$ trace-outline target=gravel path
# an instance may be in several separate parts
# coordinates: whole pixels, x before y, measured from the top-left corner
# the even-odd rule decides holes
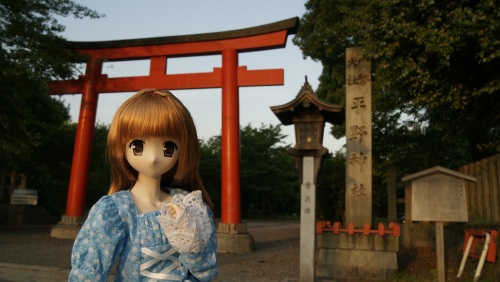
[[[300,226],[298,222],[248,222],[248,229],[255,242],[255,251],[247,254],[219,254],[219,277],[214,281],[238,281],[242,282],[249,281],[280,281],[284,282],[297,281],[299,274],[299,242]],[[21,227],[0,227],[0,281],[65,281],[70,268],[70,259],[73,240],[59,239],[50,237],[51,226],[25,226]]]
[[[249,281],[288,281],[291,279],[298,279],[299,275],[299,246],[300,223],[272,222],[267,223],[248,223],[248,229],[255,241],[255,248],[254,252],[246,254],[219,254],[219,268],[220,276],[214,281],[239,281],[244,282]]]

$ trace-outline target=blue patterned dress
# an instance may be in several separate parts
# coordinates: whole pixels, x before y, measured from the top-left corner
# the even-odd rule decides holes
[[[208,245],[198,253],[180,253],[171,246],[158,221],[157,217],[161,211],[153,211],[139,215],[129,191],[120,191],[102,198],[93,206],[74,243],[71,260],[72,266],[68,281],[107,281],[110,270],[118,259],[117,275],[114,281],[209,281],[215,278],[218,272],[216,253],[217,247],[215,227],[212,220],[212,232]],[[187,194],[187,191],[176,189],[169,189],[172,196],[176,193]]]

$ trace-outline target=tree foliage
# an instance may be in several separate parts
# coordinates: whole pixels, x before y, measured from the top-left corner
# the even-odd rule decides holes
[[[68,0],[1,0],[0,5],[0,34],[1,42],[0,57],[1,75],[8,75],[15,76],[22,75],[30,79],[46,81],[56,78],[69,78],[73,73],[74,69],[72,64],[78,56],[65,48],[65,39],[59,34],[66,30],[64,26],[58,23],[56,16],[64,17],[71,16],[78,18],[99,18],[101,15],[94,11]]]
[[[331,153],[327,154],[324,158],[318,173],[317,186],[316,206],[317,218],[320,219],[335,222],[344,222],[345,196],[345,181],[346,177],[345,168],[346,161],[345,154],[339,151],[333,154]]]
[[[0,138],[0,148],[2,160],[4,165],[8,164],[15,168],[23,160],[28,160],[31,155],[41,143],[41,139],[49,132],[57,129],[48,127],[55,127],[63,125],[69,118],[67,108],[59,101],[50,98],[47,94],[46,84],[50,79],[70,77],[73,71],[70,58],[76,58],[65,47],[65,41],[59,34],[65,28],[56,21],[55,16],[67,16],[72,15],[78,18],[87,17],[93,18],[98,17],[97,13],[73,2],[68,0],[59,1],[11,0],[5,0],[0,3],[0,94],[2,98],[0,105]]]
[[[91,161],[90,166],[88,183],[86,197],[86,206],[89,208],[103,196],[107,194],[110,186],[110,167],[107,158],[106,149],[108,132],[109,126],[104,124],[97,124],[94,129]]]
[[[200,166],[200,174],[204,185],[213,202],[215,215],[220,217],[221,199],[221,134],[216,136],[213,136],[207,140],[200,140],[200,151],[201,155]]]
[[[241,187],[242,197],[246,203],[242,205],[242,210],[244,214],[253,215],[270,215],[298,213],[300,194],[297,172],[295,169],[293,158],[287,154],[288,147],[282,141],[286,136],[282,134],[280,125],[263,125],[259,128],[252,128],[249,124],[241,129]]]
[[[401,1],[395,0],[355,1],[311,0],[306,3],[307,11],[300,20],[301,24],[294,41],[302,50],[304,55],[323,62],[323,69],[317,94],[328,101],[338,103],[345,103],[345,51],[346,47],[363,46],[366,57],[371,60],[372,66],[374,141],[374,155],[388,166],[396,166],[404,169],[406,164],[415,165],[421,169],[438,164],[453,167],[500,152],[500,74],[497,69],[500,64],[500,17],[498,1],[490,0],[464,1]],[[344,131],[336,131],[337,136],[342,135]]]
[[[65,28],[57,22],[56,17],[73,16],[77,18],[89,17],[95,18],[100,16],[96,12],[68,0],[57,1],[53,0],[1,0],[0,5],[0,94],[2,101],[0,105],[0,171],[4,176],[13,171],[28,175],[28,188],[39,189],[40,203],[59,214],[61,201],[65,201],[74,137],[74,125],[69,123],[68,109],[62,102],[47,95],[47,82],[52,79],[71,77],[75,69],[71,63],[80,58],[65,48],[65,40],[60,34]],[[7,201],[9,195],[4,195],[3,201]]]
[[[26,160],[30,165],[22,165],[22,170],[28,174],[30,178],[29,183],[29,188],[38,190],[40,204],[59,219],[60,215],[64,214],[66,206],[67,196],[77,125],[76,123],[67,123],[47,133],[46,138],[46,143],[42,146],[43,150],[38,150],[33,156]],[[110,183],[110,169],[106,157],[106,143],[108,132],[108,126],[103,124],[97,124],[94,130],[92,153],[90,160],[89,176],[85,196],[86,207],[90,208],[98,199],[107,194]]]
[[[46,126],[47,131],[44,135],[43,141],[41,144],[34,147],[35,151],[31,156],[27,156],[21,159],[25,162],[14,170],[25,173],[29,176],[28,189],[36,189],[38,192],[38,203],[57,218],[64,213],[66,205],[68,185],[70,176],[72,156],[76,129],[76,124],[67,123],[60,126]]]
[[[299,214],[300,194],[297,172],[294,166],[294,159],[287,153],[288,145],[282,143],[286,136],[282,134],[280,126],[268,125],[262,125],[258,129],[248,125],[241,128],[241,152],[240,171],[241,207],[243,216],[282,215]],[[215,212],[218,213],[220,208],[221,166],[221,137],[220,135],[201,142],[201,160],[200,169],[204,184],[212,198],[215,206]]]

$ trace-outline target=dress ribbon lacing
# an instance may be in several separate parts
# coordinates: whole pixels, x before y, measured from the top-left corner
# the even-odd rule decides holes
[[[141,248],[141,252],[151,257],[150,260],[140,265],[140,274],[147,277],[152,278],[149,282],[154,282],[160,280],[165,280],[182,281],[183,277],[173,274],[169,273],[181,265],[177,257],[171,256],[177,251],[173,248],[166,252],[162,254],[158,253],[147,248]],[[150,267],[160,261],[164,261],[166,260],[171,260],[173,264],[171,264],[158,273],[154,273],[147,270]]]

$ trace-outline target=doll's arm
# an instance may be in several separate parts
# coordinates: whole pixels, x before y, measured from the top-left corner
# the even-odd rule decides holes
[[[107,281],[110,270],[123,248],[124,236],[125,233],[123,223],[119,214],[115,203],[109,196],[105,196],[98,201],[90,211],[87,219],[83,225],[74,243],[71,259],[72,269],[69,276],[69,281]]]

